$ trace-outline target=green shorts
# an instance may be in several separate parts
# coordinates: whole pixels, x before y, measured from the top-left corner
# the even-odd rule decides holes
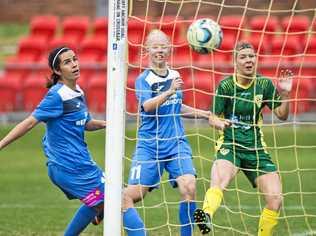
[[[240,150],[235,150],[235,154],[232,147],[222,146],[219,150],[216,155],[216,159],[222,159],[227,160],[231,162],[243,171],[248,179],[255,188],[256,186],[255,180],[258,176],[263,175],[267,173],[278,171],[274,163],[273,163],[269,154],[263,150],[254,151],[244,150],[246,151]]]

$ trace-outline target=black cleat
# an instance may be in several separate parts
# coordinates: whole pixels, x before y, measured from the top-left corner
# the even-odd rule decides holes
[[[91,223],[94,225],[98,225],[102,222],[104,215],[103,211],[101,214],[100,212],[100,214],[95,216]]]
[[[194,220],[196,223],[198,227],[202,234],[208,234],[211,230],[211,219],[209,215],[210,214],[205,213],[202,209],[196,209],[194,213]]]

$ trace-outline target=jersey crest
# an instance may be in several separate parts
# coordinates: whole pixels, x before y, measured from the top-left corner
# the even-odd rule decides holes
[[[258,107],[260,108],[262,104],[263,96],[262,94],[258,95],[255,95],[254,99],[255,103],[257,106]]]

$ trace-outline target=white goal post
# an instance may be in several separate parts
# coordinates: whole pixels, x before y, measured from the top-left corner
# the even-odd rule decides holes
[[[125,94],[127,70],[126,68],[127,64],[126,56],[127,44],[127,18],[128,0],[109,0],[108,11],[109,22],[108,25],[108,48],[107,71],[107,97],[106,116],[107,126],[106,130],[105,161],[105,190],[104,213],[104,228],[103,235],[121,236],[121,204],[122,184],[123,180],[122,173],[122,163],[124,155],[125,119]]]

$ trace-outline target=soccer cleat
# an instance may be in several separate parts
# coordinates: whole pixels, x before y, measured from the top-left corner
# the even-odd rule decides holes
[[[101,214],[100,212],[100,214],[95,216],[91,223],[94,225],[98,225],[102,222],[104,215],[103,211]]]
[[[196,223],[198,227],[202,234],[208,234],[211,230],[211,219],[209,215],[210,214],[205,213],[202,209],[196,209],[194,213],[194,220]]]

